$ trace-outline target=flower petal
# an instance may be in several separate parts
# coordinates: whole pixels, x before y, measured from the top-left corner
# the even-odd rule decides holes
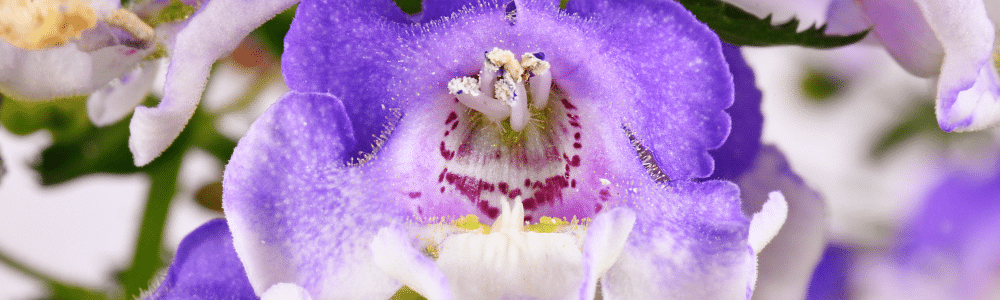
[[[208,222],[191,232],[182,241],[164,280],[146,299],[155,299],[160,300],[175,299],[257,299],[248,281],[243,267],[233,247],[233,240],[228,227],[224,219],[217,219]]]
[[[579,300],[594,299],[598,279],[614,265],[616,259],[620,256],[635,223],[636,217],[634,212],[626,208],[616,208],[604,213],[598,214],[588,227],[583,251],[584,277],[585,282],[581,287]]]
[[[287,92],[254,123],[235,149],[224,176],[224,208],[233,232],[235,246],[245,266],[251,283],[258,294],[273,285],[281,282],[294,283],[306,289],[314,299],[343,298],[389,298],[401,285],[383,273],[373,264],[369,244],[379,229],[395,222],[406,223],[410,216],[401,200],[382,193],[380,187],[392,184],[376,172],[367,172],[365,167],[347,168],[343,162],[354,143],[353,131],[340,100],[327,94]]]
[[[312,299],[306,290],[297,285],[289,283],[277,283],[266,290],[261,296],[261,300],[312,300]]]
[[[411,288],[422,296],[428,299],[451,299],[451,292],[446,275],[435,263],[436,262],[415,248],[407,232],[400,226],[381,228],[371,243],[371,249],[376,266],[390,277],[399,279],[405,285]]]
[[[285,38],[285,49],[282,58],[282,70],[289,88],[299,91],[329,93],[344,100],[353,125],[358,143],[351,153],[353,158],[359,157],[356,153],[371,153],[377,139],[382,136],[386,125],[398,119],[399,104],[392,78],[406,73],[399,72],[398,65],[403,58],[391,50],[401,45],[400,37],[403,29],[396,20],[404,20],[408,18],[395,4],[387,0],[367,1],[339,1],[303,1],[298,7],[295,18]]]
[[[420,14],[420,22],[425,23],[451,16],[463,9],[471,7],[475,5],[483,6],[481,3],[487,3],[484,5],[494,6],[502,2],[498,0],[426,0],[423,1],[422,10]]]
[[[629,204],[636,213],[637,221],[624,251],[618,261],[601,280],[602,288],[605,299],[727,299],[748,298],[752,292],[756,270],[756,260],[747,242],[748,230],[751,223],[741,211],[738,190],[734,184],[723,181],[708,181],[700,183],[686,182],[672,182],[666,187],[651,187]]]
[[[873,31],[888,51],[906,70],[915,75],[923,77],[930,77],[939,73],[945,51],[925,17],[915,0],[868,0],[859,2],[863,11],[874,26]],[[965,15],[956,15],[957,18],[965,18]],[[938,1],[940,3],[951,2],[953,1]]]
[[[756,88],[754,73],[744,60],[740,48],[729,44],[723,43],[722,49],[733,77],[735,93],[735,102],[726,111],[732,118],[732,130],[723,145],[709,152],[715,160],[715,171],[709,178],[716,179],[734,180],[752,167],[761,146],[760,140],[762,131],[763,119],[760,106],[761,92]]]
[[[251,31],[296,2],[297,0],[250,1],[234,0],[215,0],[206,3],[190,18],[185,28],[178,32],[171,52],[171,59],[167,72],[163,98],[157,107],[138,107],[131,121],[129,146],[137,166],[144,166],[160,155],[177,137],[193,114],[200,100],[213,62],[233,50]],[[231,17],[234,12],[243,12],[236,18]]]
[[[623,108],[632,110],[623,116],[626,124],[653,154],[663,171],[672,179],[700,178],[709,176],[714,168],[713,160],[706,150],[718,148],[729,134],[730,118],[722,110],[733,104],[732,78],[723,58],[719,38],[678,3],[668,1],[570,1],[566,11],[590,18],[597,24],[605,24],[596,33],[605,40],[617,63],[629,73],[622,78],[628,85],[615,87],[626,93],[606,93],[615,97],[637,99]]]
[[[145,57],[153,49],[137,49],[122,45],[108,47],[89,52],[80,51],[75,43],[68,43],[61,46],[37,50],[27,50],[15,47],[4,40],[0,39],[0,92],[20,100],[47,100],[55,98],[89,94],[133,68],[135,64]]]
[[[397,109],[408,111],[410,106],[437,100],[447,94],[447,82],[453,78],[476,74],[482,65],[482,53],[496,47],[521,53],[543,51],[552,68],[553,82],[570,96],[602,108],[642,138],[671,178],[705,177],[712,172],[712,160],[706,151],[721,144],[729,129],[729,118],[722,110],[732,103],[731,78],[723,60],[717,37],[679,5],[668,2],[622,8],[592,18],[603,18],[598,22],[564,14],[550,1],[516,1],[516,21],[512,27],[505,8],[487,3],[470,7],[443,21],[418,25],[419,30],[407,28],[385,20],[383,5],[366,6],[364,10],[351,3],[309,3],[300,7],[300,14],[288,36],[283,66],[292,90],[328,92],[344,99],[359,139],[356,152],[370,153],[385,127],[397,118]]]
[[[96,91],[88,97],[87,108],[89,119],[97,126],[107,126],[118,122],[128,115],[145,98],[153,83],[158,69],[159,61],[141,63],[134,69],[118,79],[113,80],[104,87]]]
[[[973,0],[939,1],[914,0],[944,49],[944,58],[938,79],[936,108],[939,124],[944,131],[963,131],[980,129],[994,124],[1000,120],[1000,82],[995,64],[990,62],[994,52],[995,27],[988,17],[983,1]]]
[[[808,293],[806,299],[815,300],[829,300],[848,299],[850,294],[849,278],[851,277],[853,255],[852,251],[847,248],[835,245],[829,245],[823,252],[821,260],[815,265],[815,269],[808,283]],[[758,291],[762,288],[763,287],[758,287]]]
[[[787,217],[779,232],[762,251],[757,253],[758,259],[758,280],[754,294],[756,299],[801,299],[805,294],[809,283],[809,279],[826,243],[826,230],[828,223],[825,201],[819,194],[808,187],[791,169],[781,152],[773,146],[768,146],[762,149],[753,169],[739,179],[744,212],[751,213],[758,212],[768,199],[768,192],[778,190],[787,198],[788,211]]]

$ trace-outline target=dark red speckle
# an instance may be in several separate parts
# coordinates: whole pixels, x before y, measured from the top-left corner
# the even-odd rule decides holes
[[[573,147],[577,149],[582,148],[582,145],[579,143],[575,143],[574,142]],[[447,133],[446,134],[447,136]]]
[[[454,158],[455,152],[450,150],[446,149],[444,140],[440,144],[440,152],[442,157],[446,160],[450,160]]]
[[[409,192],[408,195],[410,198],[414,198],[415,199],[421,197],[422,192]]]
[[[448,116],[445,122],[445,124],[449,124],[453,121],[457,119],[457,115],[453,110]]]
[[[578,132],[574,134],[574,138],[577,140],[579,140],[581,137],[581,133]]]
[[[570,161],[568,162],[570,166],[577,167],[579,166],[581,161],[579,155],[574,155]]]
[[[560,100],[566,109],[574,110],[577,108],[569,102],[568,99],[564,98]]]
[[[499,191],[504,194],[507,194],[509,191],[509,185],[505,182],[501,182],[497,184]]]

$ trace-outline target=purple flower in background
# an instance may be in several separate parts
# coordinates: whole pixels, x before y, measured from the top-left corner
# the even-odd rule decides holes
[[[224,206],[239,264],[201,268],[210,262],[198,257],[178,257],[153,298],[232,295],[224,287],[184,288],[200,278],[185,270],[244,269],[254,293],[264,298],[292,295],[299,299],[388,298],[404,285],[430,299],[505,298],[593,298],[596,292],[608,298],[660,299],[665,298],[714,299],[749,298],[756,279],[756,255],[782,227],[787,207],[780,193],[774,193],[752,221],[741,211],[738,187],[728,181],[690,181],[711,175],[714,162],[708,151],[721,145],[729,131],[729,117],[724,111],[733,101],[733,84],[717,36],[673,1],[627,2],[577,0],[562,12],[550,1],[515,1],[511,3],[428,1],[419,16],[406,16],[390,1],[306,1],[301,3],[286,39],[282,65],[290,91],[254,123],[235,151],[224,178]],[[222,225],[206,225],[191,235],[224,235]]]
[[[891,55],[910,73],[923,77],[933,77],[937,78],[936,107],[938,123],[944,131],[969,131],[994,126],[1000,121],[1000,79],[997,67],[998,62],[997,49],[994,41],[996,33],[994,25],[987,15],[983,0],[869,0],[859,1],[835,0],[830,5],[829,13],[832,33],[846,32],[871,26],[874,34]]]
[[[88,115],[94,124],[100,126],[112,124],[127,116],[144,98],[152,85],[158,66],[154,59],[165,54],[170,56],[163,98],[156,108],[138,107],[131,121],[129,145],[136,165],[145,165],[160,155],[180,133],[199,103],[213,62],[231,52],[252,30],[297,1],[172,0],[145,1],[129,9],[123,9],[117,0],[14,0],[3,2],[0,11],[0,28],[9,29],[0,37],[0,91],[19,100],[44,100],[77,95],[88,95]],[[164,21],[154,29],[147,22],[155,20]],[[231,17],[236,10],[240,12],[239,17]]]

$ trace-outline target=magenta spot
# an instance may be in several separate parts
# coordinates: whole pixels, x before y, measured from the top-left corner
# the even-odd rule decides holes
[[[440,191],[442,194],[445,193],[445,187],[442,186],[440,189]]]
[[[408,195],[410,198],[414,198],[415,199],[421,197],[422,192],[409,192]]]
[[[531,210],[537,207],[537,203],[535,199],[533,198],[528,198],[522,202],[522,204],[526,211],[527,210]]]
[[[509,192],[509,187],[507,183],[505,182],[501,182],[499,183],[498,184],[498,188],[501,193],[506,194]]]
[[[455,174],[451,173],[447,173],[445,177],[447,180],[449,184],[454,184],[457,179],[458,181],[459,176]]]
[[[486,201],[478,201],[477,205],[481,212],[485,214],[490,218],[495,219],[499,214],[499,209],[489,206],[488,202]]]
[[[515,189],[511,191],[510,192],[508,196],[510,198],[514,198],[521,195],[522,193],[521,189]]]
[[[561,201],[562,199],[562,189],[569,186],[569,182],[565,176],[554,176],[545,179],[544,184],[536,182],[534,187],[537,189],[532,197],[537,201],[537,205],[550,204],[554,204],[557,199]]]
[[[453,110],[448,116],[445,123],[446,125],[457,119],[458,116],[457,115]]]
[[[438,182],[442,182],[444,178],[447,173],[448,168],[444,168],[440,174],[439,173],[439,177]]]
[[[579,143],[574,143],[573,146],[574,148],[578,149],[582,148],[582,145]],[[446,134],[447,136],[447,131]]]
[[[459,124],[459,121],[454,121],[456,122],[452,124],[451,129],[451,130],[455,130]]]
[[[576,188],[577,183],[575,179],[572,179],[571,182],[570,186],[573,188]]]
[[[527,222],[531,222],[532,220],[532,216],[527,216],[527,214],[524,218],[524,221]]]
[[[581,161],[579,155],[574,155],[570,161],[569,160],[569,165],[574,166],[572,167],[577,167],[579,166]]]
[[[440,144],[440,152],[442,157],[446,160],[450,160],[454,157],[455,153],[454,151],[447,150],[445,146],[445,142],[443,140]]]
[[[595,205],[595,214],[600,212],[602,208],[602,205],[598,203],[596,204]]]
[[[576,121],[572,121],[572,120],[568,122],[569,124],[570,125],[574,127],[580,128],[581,127],[579,123]]]
[[[444,136],[448,136],[450,133],[450,131],[446,131],[444,134]]]
[[[574,138],[577,140],[579,140],[581,137],[581,133],[578,132],[574,134]]]
[[[577,108],[571,104],[566,98],[562,98],[561,101],[565,108],[568,109],[574,110]]]
[[[601,201],[608,201],[611,195],[608,189],[609,188],[603,188],[599,193],[599,197]]]
[[[529,179],[525,179],[524,183],[525,187],[530,187],[531,185],[531,180]]]

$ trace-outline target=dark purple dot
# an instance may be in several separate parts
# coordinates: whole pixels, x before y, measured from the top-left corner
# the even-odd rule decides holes
[[[537,52],[532,54],[537,58],[541,60],[545,60],[545,54],[542,52]]]

